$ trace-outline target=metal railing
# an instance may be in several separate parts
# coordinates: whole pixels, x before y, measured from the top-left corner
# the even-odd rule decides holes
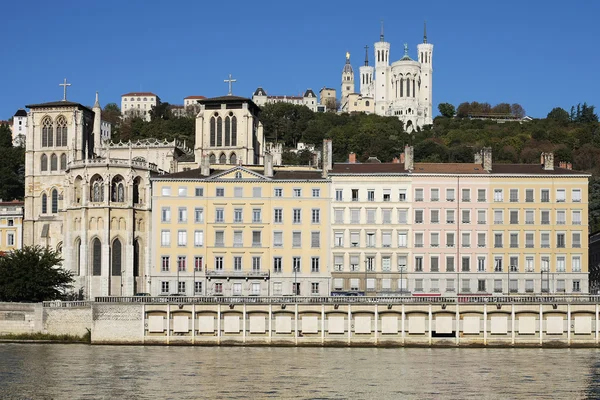
[[[48,308],[65,308],[84,307],[88,307],[92,304],[91,303],[90,301],[64,301],[57,300],[53,301],[44,301],[43,303],[43,307]]]

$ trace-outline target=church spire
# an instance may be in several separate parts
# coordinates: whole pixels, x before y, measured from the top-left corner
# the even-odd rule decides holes
[[[99,102],[99,95],[98,91],[96,91],[95,102],[93,108],[101,108]]]
[[[426,21],[424,21],[424,34],[423,43],[427,43],[427,36]]]
[[[382,18],[381,23],[380,40],[382,42],[384,42],[384,22]]]
[[[367,66],[369,65],[368,54],[368,50],[369,46],[367,45],[365,45],[365,61],[364,65]]]

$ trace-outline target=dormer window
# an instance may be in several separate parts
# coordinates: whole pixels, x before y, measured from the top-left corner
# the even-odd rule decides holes
[[[242,173],[239,171],[238,170],[235,174],[235,179],[242,179]]]

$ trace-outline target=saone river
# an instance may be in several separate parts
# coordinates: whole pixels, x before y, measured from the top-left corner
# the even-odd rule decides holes
[[[0,344],[0,399],[247,399],[275,398],[280,399],[465,399],[557,399],[600,398],[600,349],[454,349],[396,348],[392,349],[352,348],[200,347],[91,346],[85,345],[35,344]]]

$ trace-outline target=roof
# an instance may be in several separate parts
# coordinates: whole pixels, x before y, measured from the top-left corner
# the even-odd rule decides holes
[[[211,168],[209,177],[201,175],[200,168],[169,174],[162,175],[152,179],[155,180],[203,180],[211,178],[229,171],[232,171],[238,168],[249,170],[259,175],[263,175],[263,169],[258,166],[251,166],[251,168],[231,166],[231,169],[217,169]],[[269,178],[265,177],[265,179],[276,180],[324,180],[321,170],[282,170],[274,169],[273,176]]]
[[[497,164],[495,162],[492,166],[492,173],[505,174],[532,174],[555,175],[590,175],[581,171],[576,171],[569,169],[557,167],[555,166],[553,170],[545,170],[542,164]]]
[[[14,115],[16,117],[25,117],[27,116],[27,112],[23,109],[19,109]]]
[[[304,97],[316,97],[316,96],[312,89],[307,89],[304,94]]]
[[[260,111],[260,109],[251,99],[243,97],[231,95],[225,95],[227,96],[222,96],[198,100],[198,103],[206,105],[207,104],[239,103],[248,103],[250,106],[250,108],[254,108],[256,111]]]
[[[353,73],[353,70],[351,64],[347,63],[344,65],[343,72],[344,73]]]
[[[153,96],[158,97],[157,95],[151,92],[132,92],[124,94],[120,97],[133,96]]]
[[[258,87],[253,94],[253,96],[266,96],[267,94],[265,90],[261,87]]]
[[[78,109],[87,110],[91,112],[93,112],[91,109],[79,103],[68,101],[53,101],[55,102],[51,102],[35,104],[26,105],[27,108],[32,109],[38,108],[65,107],[77,107]]]
[[[335,163],[330,173],[333,174],[356,174],[391,173],[408,173],[404,168],[404,164],[400,163],[370,163],[366,164],[356,163]]]
[[[15,200],[17,199],[10,201],[1,201],[0,199],[0,206],[13,206],[17,207],[25,205],[24,204],[24,202],[19,200]]]
[[[334,91],[337,89],[327,87],[323,87],[323,88],[319,90],[334,90]]]
[[[304,98],[301,96],[296,96],[278,95],[272,95],[267,97],[270,99],[288,99],[301,100]]]
[[[205,96],[197,95],[191,95],[193,96],[188,96],[184,98],[184,100],[189,99],[203,99],[207,98]]]

